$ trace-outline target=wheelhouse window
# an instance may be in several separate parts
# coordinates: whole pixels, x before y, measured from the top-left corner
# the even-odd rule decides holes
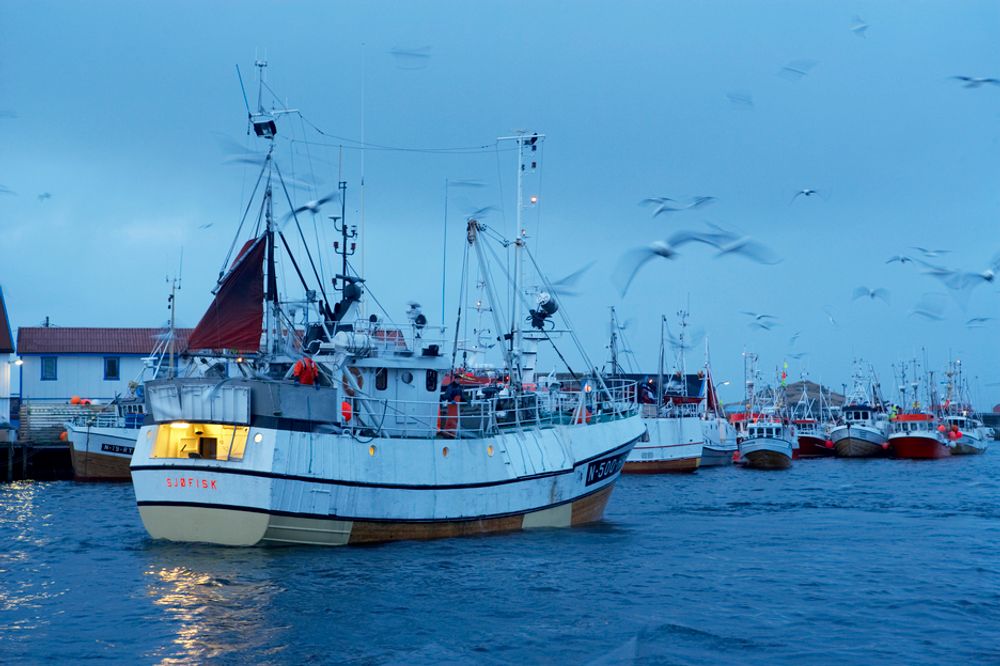
[[[104,357],[104,380],[120,380],[120,357]]]
[[[158,428],[152,458],[208,459],[223,460],[241,460],[244,456],[250,427],[216,424],[193,424],[185,422],[175,422],[161,424]]]
[[[388,372],[386,368],[377,368],[375,374],[375,386],[377,391],[383,391],[387,389],[388,381]]]
[[[51,356],[47,356],[45,357],[41,357],[41,374],[40,379],[43,381],[53,381],[57,380],[57,357]]]

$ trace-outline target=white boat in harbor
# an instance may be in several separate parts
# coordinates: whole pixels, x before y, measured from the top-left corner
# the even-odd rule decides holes
[[[722,416],[714,386],[712,382],[706,344],[706,359],[704,368],[695,374],[687,374],[684,355],[689,343],[686,334],[686,310],[679,314],[681,319],[681,331],[675,340],[667,331],[665,318],[661,316],[661,329],[658,372],[655,378],[646,377],[640,386],[640,398],[643,421],[647,428],[647,436],[634,448],[625,465],[624,473],[653,474],[675,472],[692,472],[705,465],[731,464],[737,447],[735,431]],[[677,353],[677,369],[668,375],[664,370],[667,337]]]
[[[739,445],[739,462],[746,467],[758,469],[786,469],[790,467],[795,456],[795,428],[791,426],[786,412],[787,408],[783,393],[769,387],[758,390],[757,371],[757,354],[744,352],[746,382],[745,402],[748,410],[741,420],[743,431],[743,435]]]
[[[856,363],[854,377],[854,387],[841,410],[842,422],[833,426],[830,432],[830,437],[837,457],[878,457],[886,455],[888,448],[888,418],[874,372],[871,368],[867,377],[860,372],[860,364]]]
[[[436,341],[421,314],[402,327],[374,316],[359,317],[358,306],[366,290],[363,279],[352,272],[347,259],[353,233],[343,222],[347,186],[340,185],[341,272],[336,279],[341,298],[331,310],[321,284],[317,288],[319,314],[300,341],[277,292],[275,242],[280,236],[271,211],[271,152],[263,165],[262,233],[249,241],[217,288],[216,298],[189,340],[190,350],[234,350],[243,354],[239,377],[182,377],[146,384],[150,424],[142,427],[131,466],[135,495],[144,526],[153,538],[232,545],[281,544],[338,545],[406,539],[424,539],[547,527],[565,527],[599,521],[627,457],[646,429],[638,415],[634,382],[606,380],[594,373],[544,391],[533,388],[538,340],[554,343],[557,303],[544,289],[534,290],[535,306],[525,314],[518,304],[509,320],[501,321],[499,310],[504,304],[491,280],[490,241],[517,249],[511,294],[525,294],[524,267],[532,259],[523,230],[512,243],[477,220],[467,221],[464,264],[485,282],[503,357],[504,383],[466,389],[456,382],[442,385],[457,363],[442,334]],[[540,135],[516,136],[519,175],[538,157],[532,153]],[[518,197],[518,230],[523,205]]]
[[[967,382],[963,377],[961,361],[952,361],[945,372],[946,382],[946,395],[940,407],[941,415],[941,423],[945,429],[945,435],[952,444],[951,454],[956,455],[978,455],[986,452],[989,446],[989,441],[994,438],[994,431],[986,426],[975,414],[971,402],[971,392]]]
[[[174,368],[176,335],[173,320],[176,285],[176,280],[168,302],[171,310],[171,323],[169,328],[161,333],[151,355],[143,359],[143,370],[135,380],[130,382],[130,394],[99,407],[94,406],[65,424],[74,479],[81,481],[128,481],[131,477],[129,467],[139,430],[143,424],[145,413],[145,403],[142,386],[143,379],[154,379],[165,366],[165,358],[169,355],[169,368]]]

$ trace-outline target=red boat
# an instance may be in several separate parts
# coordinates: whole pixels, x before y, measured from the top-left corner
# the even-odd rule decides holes
[[[830,456],[834,455],[833,443],[826,437],[822,427],[815,419],[805,418],[792,420],[796,429],[799,447],[797,452],[799,457],[805,458]]]
[[[938,425],[934,416],[927,413],[897,414],[891,421],[891,430],[888,440],[893,456],[897,458],[914,459],[937,459],[950,456],[953,445],[943,434],[943,426]]]

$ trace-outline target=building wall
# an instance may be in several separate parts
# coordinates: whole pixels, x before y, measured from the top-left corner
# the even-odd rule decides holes
[[[12,357],[6,354],[0,354],[0,424],[9,422],[10,406],[10,386],[12,362]]]
[[[24,363],[19,367],[20,383],[20,394],[23,401],[67,401],[73,396],[95,400],[112,400],[117,394],[123,396],[129,393],[128,385],[130,381],[139,380],[144,366],[141,356],[117,356],[120,360],[119,380],[104,380],[104,355],[77,354],[71,355],[56,355],[57,371],[55,380],[41,380],[42,355],[25,354],[20,356]]]

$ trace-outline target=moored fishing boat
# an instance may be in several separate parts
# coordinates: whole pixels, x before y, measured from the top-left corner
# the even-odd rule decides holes
[[[769,470],[787,469],[791,467],[794,456],[795,433],[785,413],[786,406],[782,397],[778,391],[768,388],[758,391],[756,387],[756,354],[744,353],[745,364],[750,363],[750,369],[746,373],[746,401],[748,411],[743,420],[743,436],[739,444],[739,460],[745,467]]]
[[[837,457],[857,458],[862,457],[885,457],[888,447],[888,421],[873,369],[869,368],[869,379],[864,378],[859,369],[861,364],[856,364],[854,379],[854,388],[841,411],[842,422],[831,427],[830,436]]]
[[[144,526],[153,538],[232,545],[279,544],[338,545],[406,539],[423,539],[583,524],[599,520],[628,455],[645,430],[638,413],[633,382],[606,380],[596,373],[544,391],[535,388],[536,340],[552,341],[557,304],[546,290],[535,289],[535,307],[526,314],[531,328],[524,331],[520,297],[506,325],[499,317],[504,300],[497,297],[484,244],[491,239],[517,252],[511,294],[524,294],[523,269],[530,256],[523,231],[511,242],[473,218],[466,223],[465,262],[487,284],[495,330],[501,332],[505,385],[465,387],[454,381],[442,390],[441,378],[455,370],[456,344],[445,354],[445,333],[435,340],[424,318],[412,317],[408,328],[358,313],[366,282],[349,267],[347,248],[355,232],[344,224],[346,185],[340,185],[341,271],[335,283],[341,298],[331,310],[322,282],[309,284],[322,299],[311,304],[319,311],[301,339],[277,293],[275,240],[289,248],[272,214],[271,175],[277,171],[269,150],[259,180],[265,184],[260,216],[263,231],[249,240],[217,287],[215,300],[189,339],[189,352],[231,350],[240,354],[239,375],[224,378],[188,377],[148,382],[149,422],[140,433],[131,466],[137,502]],[[539,135],[517,135],[519,177],[531,161],[526,153],[540,140]],[[288,219],[299,225],[294,205]]]
[[[824,408],[823,389],[819,386],[818,411],[820,417],[818,420],[813,411],[813,403],[808,394],[808,384],[804,379],[801,383],[802,392],[798,402],[793,408],[793,415],[792,424],[795,428],[798,446],[796,457],[807,458],[828,457],[834,455],[833,443],[829,438],[822,417],[829,411]]]
[[[103,409],[79,416],[65,424],[75,480],[86,481],[126,481],[131,478],[129,467],[137,436],[144,417],[144,404],[141,398],[133,398],[113,402]]]
[[[936,459],[951,456],[953,446],[940,428],[933,414],[925,413],[897,414],[891,421],[891,430],[888,439],[893,457],[908,459]]]
[[[971,402],[971,392],[962,374],[962,366],[960,361],[954,361],[949,364],[946,374],[947,391],[945,400],[941,407],[942,416],[941,421],[946,430],[945,434],[953,445],[951,451],[952,455],[976,455],[985,453],[993,436],[993,431],[975,416]]]
[[[706,463],[706,446],[710,447],[708,464],[719,465],[719,453],[731,463],[735,444],[735,437],[727,422],[725,428],[719,424],[720,412],[718,400],[712,380],[706,342],[705,367],[696,374],[687,374],[684,353],[691,344],[687,337],[687,311],[680,311],[679,316],[681,321],[679,334],[675,339],[667,328],[665,317],[661,317],[659,364],[656,380],[647,377],[640,386],[640,398],[643,420],[647,428],[647,436],[633,450],[625,464],[624,472],[650,474],[672,472],[693,472]],[[677,369],[668,375],[663,371],[667,339],[677,353]],[[618,355],[613,353],[613,363]]]

